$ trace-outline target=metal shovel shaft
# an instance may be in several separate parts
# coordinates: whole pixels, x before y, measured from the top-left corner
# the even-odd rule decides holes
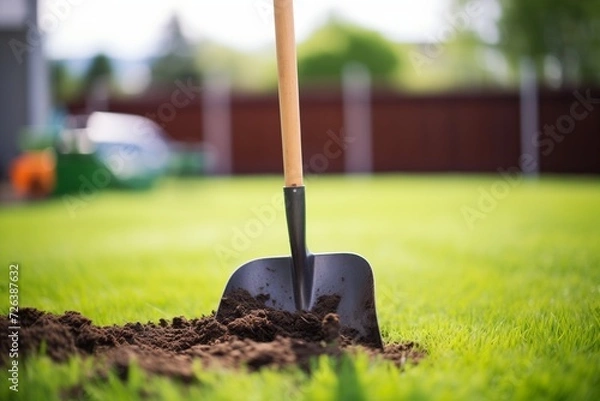
[[[295,301],[297,310],[308,310],[311,303],[311,296],[314,279],[314,257],[308,250],[306,243],[306,216],[305,187],[302,186],[298,187],[284,187],[284,193],[285,205],[289,239],[292,259],[293,281]]]

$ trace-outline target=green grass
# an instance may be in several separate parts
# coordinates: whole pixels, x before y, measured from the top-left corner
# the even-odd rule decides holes
[[[129,382],[89,380],[90,362],[74,361],[60,367],[41,357],[29,361],[21,371],[19,399],[50,400],[66,396],[65,389],[79,384],[88,399],[233,400],[433,399],[446,400],[600,400],[600,181],[596,179],[549,177],[536,182],[520,181],[470,224],[463,217],[466,206],[476,210],[482,191],[492,192],[500,176],[390,176],[370,178],[314,177],[308,180],[308,238],[312,251],[351,251],[363,254],[374,268],[379,320],[386,341],[417,340],[430,354],[421,365],[402,372],[386,363],[373,362],[361,356],[338,365],[322,358],[311,376],[294,369],[283,372],[267,370],[254,374],[196,369],[201,384],[184,386],[164,378],[145,379],[144,373],[134,369]],[[193,317],[210,313],[216,306],[228,278],[236,266],[252,258],[288,253],[284,216],[278,200],[281,179],[268,177],[191,181],[167,181],[148,193],[107,192],[86,200],[73,214],[62,199],[0,208],[0,257],[2,282],[7,283],[9,262],[20,263],[20,304],[58,313],[68,310],[79,310],[98,324],[121,324],[128,321],[145,321],[182,315]],[[256,224],[255,210],[276,210],[274,221]],[[7,285],[0,288],[0,313],[8,310]],[[0,388],[0,399],[11,397],[5,378]],[[253,228],[252,236],[239,234]]]

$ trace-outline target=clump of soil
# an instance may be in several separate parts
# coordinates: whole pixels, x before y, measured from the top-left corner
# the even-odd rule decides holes
[[[263,367],[281,367],[296,365],[306,370],[310,369],[310,359],[320,355],[327,355],[337,357],[360,350],[374,356],[379,356],[401,366],[408,362],[417,363],[425,354],[415,343],[390,344],[381,349],[358,342],[351,336],[345,335],[346,329],[340,325],[339,317],[327,305],[337,305],[334,299],[324,298],[313,311],[292,313],[273,309],[265,306],[268,296],[251,297],[247,292],[239,291],[224,301],[218,318],[213,314],[207,317],[192,319],[177,317],[169,321],[162,319],[157,323],[128,323],[122,326],[94,326],[91,320],[76,312],[66,312],[61,316],[29,308],[21,309],[19,315],[19,340],[20,356],[26,356],[39,352],[43,342],[48,356],[58,362],[63,362],[74,356],[95,356],[105,369],[115,369],[125,379],[130,365],[133,361],[148,372],[178,378],[188,382],[194,378],[192,367],[194,360],[199,360],[205,367],[238,368],[244,366],[251,370],[257,370]],[[8,336],[1,336],[0,341],[0,355],[7,356],[11,345]],[[6,317],[0,317],[0,327],[5,334],[11,324]]]

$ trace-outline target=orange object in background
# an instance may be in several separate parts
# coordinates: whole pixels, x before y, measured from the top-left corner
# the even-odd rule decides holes
[[[23,154],[13,161],[10,171],[10,179],[13,187],[19,196],[31,198],[36,198],[45,197],[51,194],[54,189],[56,182],[56,163],[54,153],[50,150],[30,152]]]

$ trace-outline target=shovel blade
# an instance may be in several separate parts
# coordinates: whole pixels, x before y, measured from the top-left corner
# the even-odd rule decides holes
[[[383,346],[376,316],[373,272],[367,261],[359,255],[350,253],[325,253],[312,255],[314,269],[309,300],[309,310],[313,310],[323,296],[333,296],[339,298],[336,309],[331,311],[339,315],[341,325],[356,331],[355,339],[362,343],[377,347]],[[297,310],[294,296],[293,266],[292,257],[271,257],[253,260],[239,267],[232,275],[225,289],[223,296],[225,298],[234,291],[240,289],[248,291],[252,296],[269,295],[266,307],[293,312]]]

